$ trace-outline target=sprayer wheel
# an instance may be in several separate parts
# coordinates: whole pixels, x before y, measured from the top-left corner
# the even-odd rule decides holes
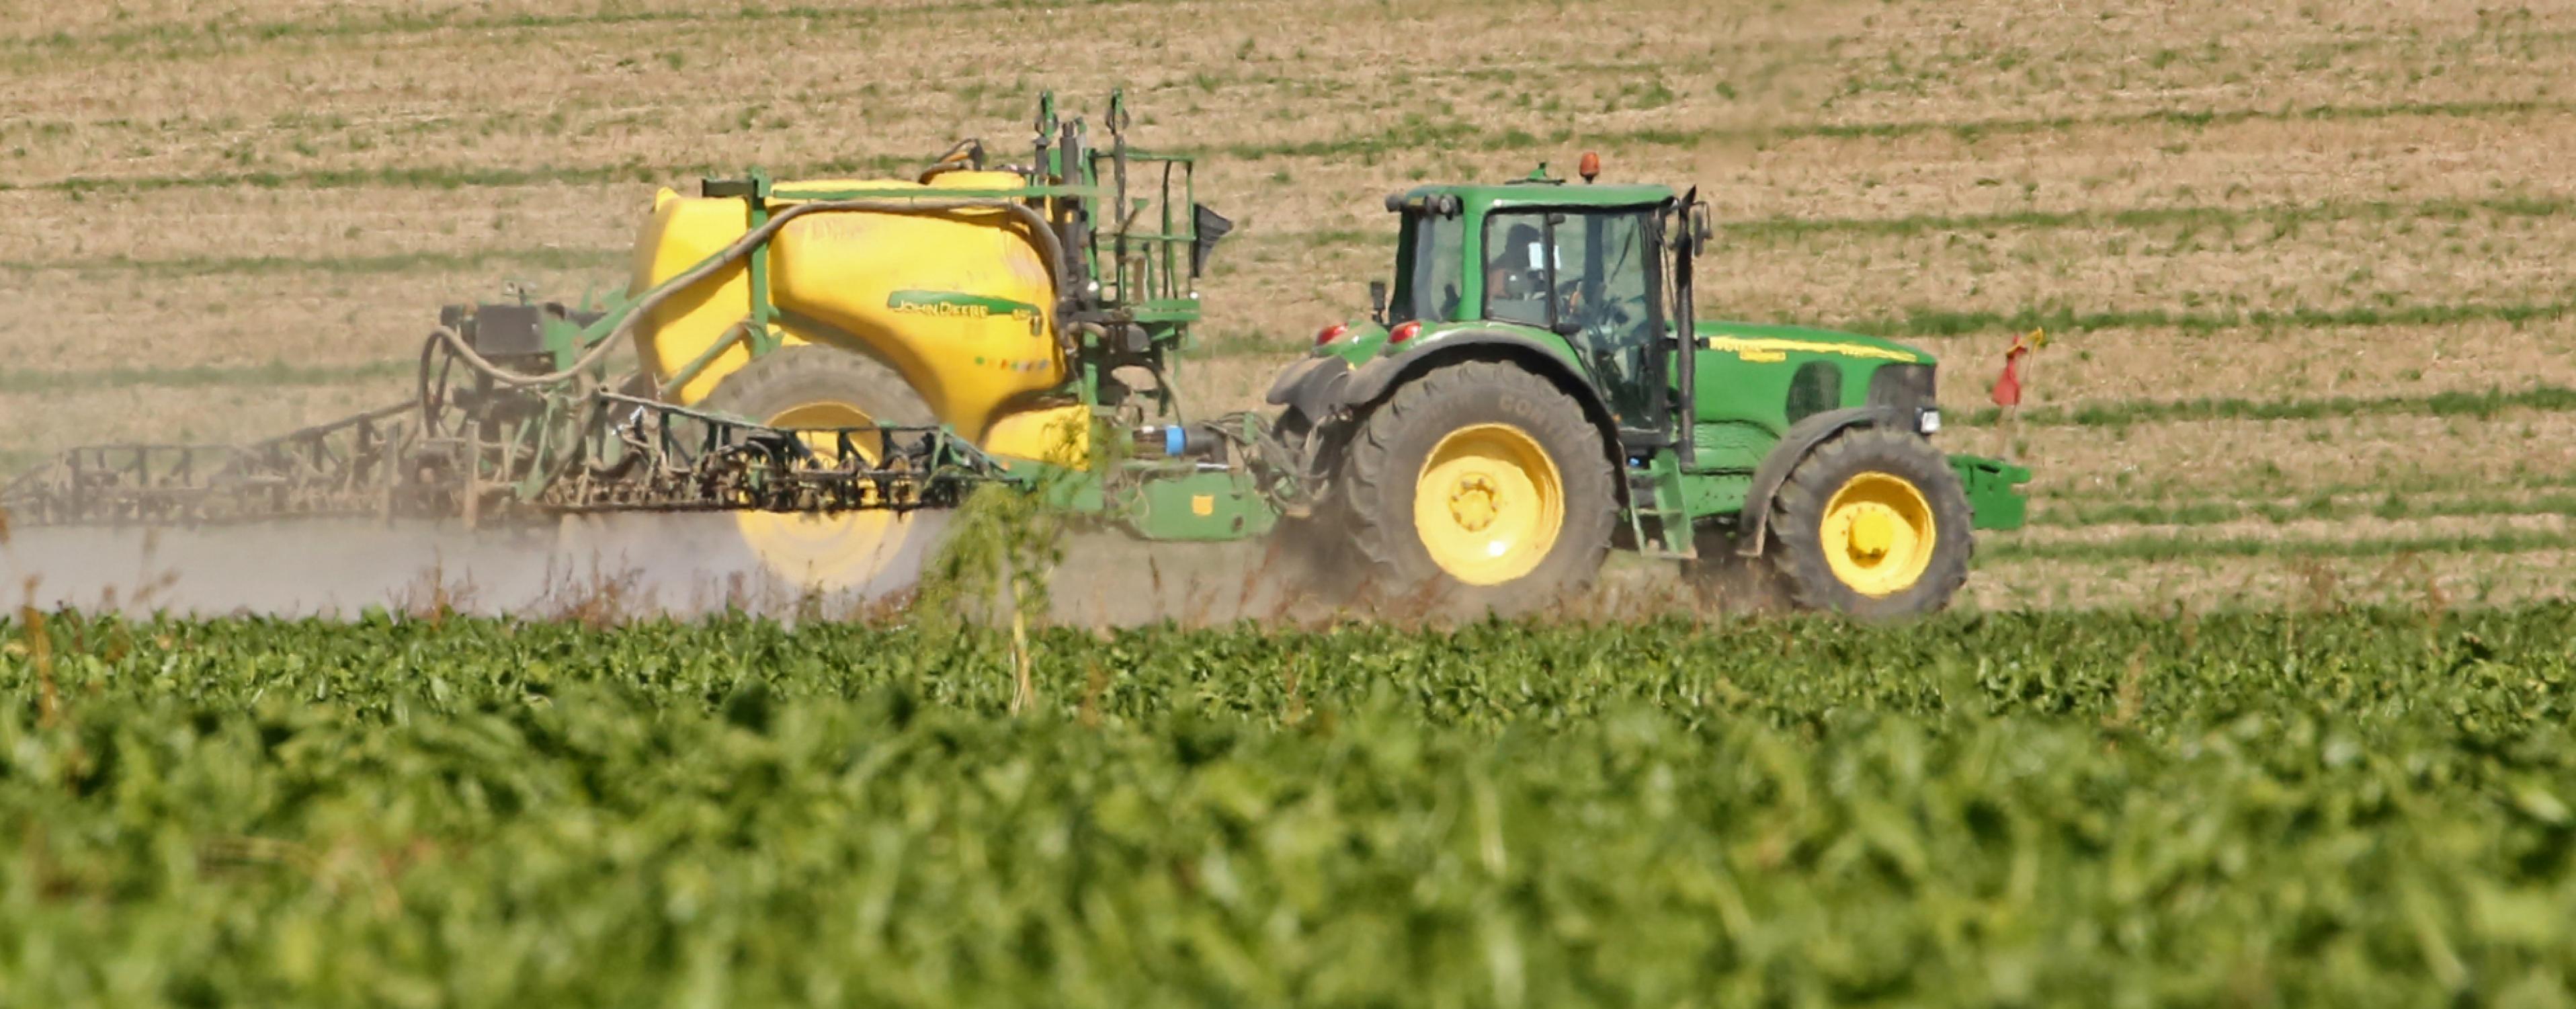
[[[774,349],[724,379],[700,406],[778,427],[829,428],[936,424],[938,419],[923,397],[889,365],[862,354],[825,346],[801,344]],[[871,512],[795,515],[743,511],[735,514],[744,542],[773,574],[799,592],[878,594],[910,588],[918,579],[940,523],[932,513]],[[878,438],[852,437],[853,448],[872,463],[884,446]],[[819,454],[838,451],[835,439],[816,437],[807,439]]]

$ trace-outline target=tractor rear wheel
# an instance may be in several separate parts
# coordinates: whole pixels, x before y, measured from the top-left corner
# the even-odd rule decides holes
[[[701,406],[777,427],[802,428],[865,427],[880,424],[925,425],[938,423],[926,401],[890,366],[858,353],[819,345],[801,344],[776,348],[724,379]],[[909,588],[917,581],[940,524],[931,513],[868,511],[825,514],[734,513],[743,540],[770,572],[800,592],[856,592],[872,594]],[[853,448],[872,463],[883,446],[879,438],[852,437]],[[819,453],[837,452],[837,444],[817,436],[807,440]]]
[[[1338,500],[1361,592],[1399,603],[1417,599],[1448,610],[1515,612],[1537,608],[1590,584],[1609,548],[1617,510],[1616,488],[1601,436],[1576,401],[1541,377],[1504,363],[1470,362],[1441,368],[1400,388],[1361,423],[1344,454]]]
[[[1839,612],[1867,618],[1891,618],[1933,613],[1945,607],[1965,580],[1973,547],[1972,514],[1961,482],[1946,458],[1921,436],[1904,431],[1864,428],[1847,431],[1822,443],[1797,464],[1773,500],[1767,553],[1792,601],[1802,608]]]

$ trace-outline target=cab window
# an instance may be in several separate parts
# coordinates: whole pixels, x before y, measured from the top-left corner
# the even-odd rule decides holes
[[[1561,265],[1548,238],[1548,215],[1540,213],[1495,214],[1487,220],[1484,260],[1485,318],[1544,328],[1552,323],[1548,300],[1556,285],[1555,278]]]
[[[1455,318],[1463,296],[1464,259],[1463,222],[1459,217],[1419,212],[1405,215],[1394,291],[1390,293],[1389,324],[1411,321],[1445,321]]]
[[[1642,209],[1504,211],[1486,218],[1484,319],[1562,331],[1610,389],[1613,409],[1625,417],[1643,409],[1655,378],[1656,274],[1661,267],[1652,251],[1652,213]]]

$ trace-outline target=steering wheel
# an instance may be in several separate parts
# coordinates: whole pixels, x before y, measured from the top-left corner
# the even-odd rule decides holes
[[[1586,331],[1619,329],[1634,322],[1635,318],[1625,302],[1615,299],[1604,299],[1588,304],[1584,301],[1580,279],[1564,281],[1557,291],[1557,307],[1562,317],[1573,318]]]
[[[1567,281],[1556,288],[1556,310],[1560,319],[1574,319],[1583,331],[1609,338],[1626,334],[1636,320],[1636,312],[1622,299],[1603,299],[1586,304],[1581,281]]]
[[[1586,315],[1579,278],[1561,281],[1554,293],[1555,308],[1561,318],[1572,318],[1587,327],[1591,324]]]

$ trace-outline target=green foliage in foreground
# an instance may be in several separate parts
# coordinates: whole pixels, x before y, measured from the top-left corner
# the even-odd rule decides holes
[[[1036,635],[1036,705],[1014,718],[1007,652],[897,631],[739,622],[607,630],[491,622],[87,624],[59,616],[0,659],[0,1005],[1066,1005],[2561,1004],[2576,963],[2576,743],[2569,740],[2575,607],[2464,615],[2009,616],[1870,630],[1814,621],[1589,628],[1483,624],[1447,634],[1369,627],[1306,633],[1164,630]]]

